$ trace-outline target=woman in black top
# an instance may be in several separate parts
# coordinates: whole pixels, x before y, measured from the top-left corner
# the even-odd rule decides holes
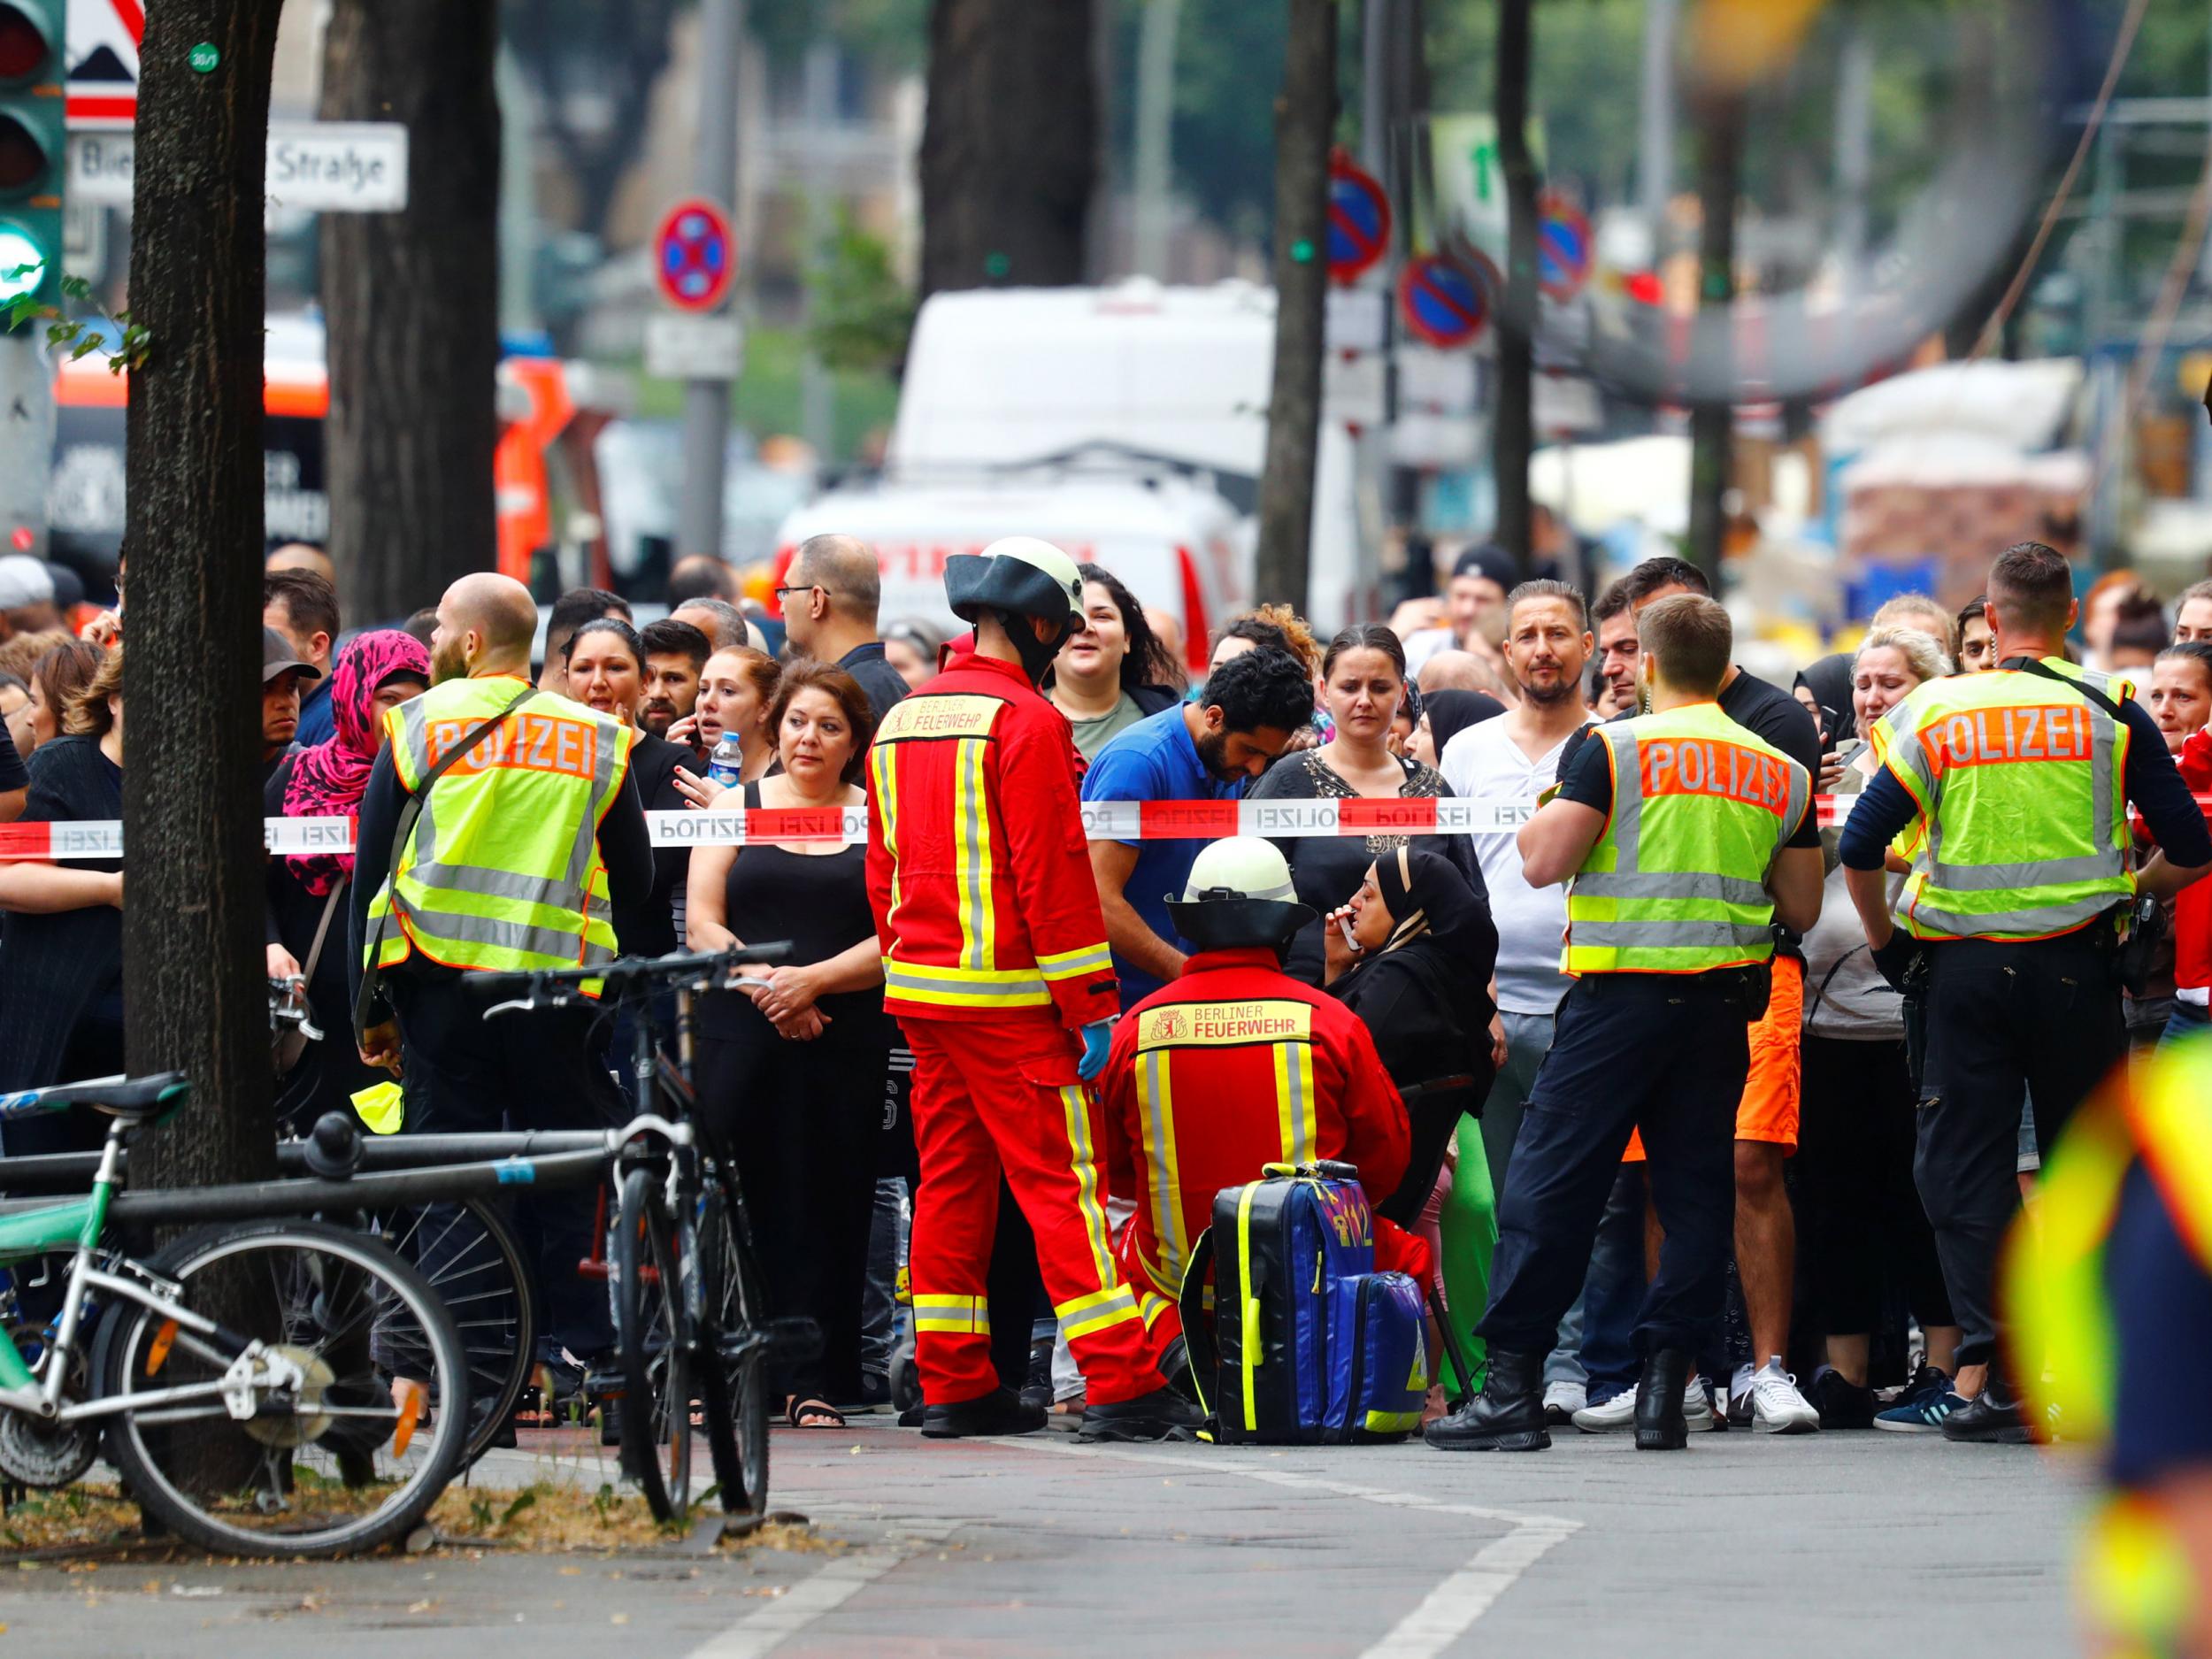
[[[73,860],[64,864],[0,863],[0,910],[7,913],[0,952],[0,1089],[32,1088],[123,1071],[121,910],[124,882],[119,861]],[[42,744],[32,756],[26,823],[120,819],[123,741],[122,651],[108,654],[82,690],[62,710],[65,734]],[[4,1130],[4,1149],[11,1156],[97,1146],[105,1123],[87,1111],[13,1121]]]
[[[638,728],[638,715],[643,695],[643,648],[635,629],[618,618],[605,617],[585,622],[568,641],[565,660],[568,696],[634,728],[628,768],[645,810],[683,810],[688,804],[678,787],[677,772],[694,757],[689,749]],[[657,848],[654,852],[655,879],[649,895],[639,903],[615,905],[612,918],[619,948],[624,955],[660,956],[677,949],[679,894],[687,869],[689,852],[683,848]]]
[[[882,1010],[880,949],[866,891],[864,847],[827,840],[698,848],[690,855],[688,945],[702,951],[786,939],[795,947],[787,964],[748,970],[764,987],[707,995],[699,1007],[696,1071],[703,1122],[736,1168],[754,1225],[770,1315],[815,1319],[825,1340],[817,1360],[787,1368],[777,1379],[793,1427],[842,1427],[835,1402],[860,1398],[860,1343],[867,1245],[896,1025]],[[783,772],[742,787],[747,808],[803,809],[829,814],[865,803],[856,784],[876,724],[865,695],[841,669],[808,662],[784,673],[772,715]]]
[[[1372,625],[1348,628],[1333,638],[1322,659],[1323,692],[1336,734],[1325,745],[1285,756],[1247,793],[1253,801],[1436,798],[1453,793],[1435,769],[1394,752],[1390,745],[1394,721],[1408,690],[1402,647],[1391,629]],[[1281,839],[1276,843],[1291,864],[1298,899],[1323,916],[1348,901],[1376,859],[1408,845],[1406,836],[1380,833],[1363,836],[1318,836]],[[1324,983],[1324,951],[1319,922],[1301,930],[1286,963],[1286,972],[1312,986]],[[1478,895],[1484,893],[1482,876],[1465,836],[1454,836],[1433,842],[1455,864]]]
[[[1371,1031],[1385,1068],[1408,1102],[1413,1141],[1406,1175],[1397,1191],[1377,1204],[1377,1212],[1410,1228],[1420,1221],[1463,1117],[1478,1117],[1495,1074],[1488,1026],[1494,1010],[1488,990],[1499,942],[1486,900],[1467,884],[1455,864],[1435,852],[1402,847],[1371,864],[1349,903],[1325,919],[1329,991],[1359,1016]],[[1447,1302],[1477,1363],[1482,1356],[1470,1329],[1486,1303],[1490,1262],[1498,1236],[1486,1158],[1462,1156],[1439,1233]]]

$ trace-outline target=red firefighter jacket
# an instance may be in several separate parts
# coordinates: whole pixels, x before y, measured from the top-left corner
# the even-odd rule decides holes
[[[945,670],[893,708],[876,732],[870,757],[868,890],[885,960],[887,1010],[902,1018],[1034,1018],[1052,1012],[1071,1030],[1116,1014],[1118,996],[1080,817],[1071,731],[1064,716],[1032,687],[1019,667],[969,653],[953,656]]]
[[[1137,1206],[1120,1243],[1131,1282],[1171,1299],[1179,1294],[1192,1244],[1209,1225],[1217,1192],[1259,1179],[1264,1164],[1335,1159],[1355,1164],[1370,1195],[1388,1195],[1401,1184],[1410,1155],[1409,1115],[1362,1020],[1341,1003],[1282,973],[1271,949],[1204,951],[1189,958],[1180,979],[1140,1001],[1118,1025],[1103,1075],[1109,1191]],[[1396,1265],[1382,1234],[1396,1231],[1378,1221],[1379,1264]]]

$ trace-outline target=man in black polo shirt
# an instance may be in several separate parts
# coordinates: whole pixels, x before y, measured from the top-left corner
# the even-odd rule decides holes
[[[1795,934],[1778,932],[1768,1010],[1750,1030],[1750,1068],[1737,1121],[1735,1256],[1752,1342],[1752,1362],[1732,1378],[1708,1379],[1728,1386],[1728,1397],[1719,1402],[1738,1424],[1784,1433],[1816,1431],[1820,1417],[1782,1366],[1789,1332],[1795,1245],[1793,1221],[1784,1184],[1783,1165],[1796,1148],[1800,1110],[1803,961]],[[1808,711],[1790,695],[1732,665],[1717,696],[1723,714],[1797,761],[1816,780],[1820,771],[1820,734]],[[1660,557],[1641,562],[1617,584],[1632,615],[1658,599],[1684,593],[1709,596],[1709,583],[1697,566],[1678,557]],[[1790,846],[1818,846],[1817,814],[1808,812]],[[1561,758],[1559,776],[1566,777],[1573,746]]]
[[[853,675],[867,695],[879,722],[909,689],[903,678],[887,664],[876,626],[880,595],[879,566],[872,547],[854,536],[830,534],[809,538],[795,552],[778,592],[789,640],[795,649],[817,660],[835,664]]]

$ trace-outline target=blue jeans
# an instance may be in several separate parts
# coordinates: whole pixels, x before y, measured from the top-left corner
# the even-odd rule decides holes
[[[2194,1036],[2212,1027],[2212,1010],[2192,1003],[2177,1001],[2159,1040],[2161,1048]]]
[[[1494,1195],[1502,1193],[1529,1094],[1554,1038],[1554,1016],[1500,1010],[1508,1047],[1508,1060],[1494,1079],[1484,1106],[1481,1126]],[[1586,1378],[1581,1354],[1585,1303],[1579,1296],[1558,1324],[1555,1342],[1546,1359],[1542,1376],[1546,1384],[1585,1385]],[[1640,1216],[1638,1247],[1640,1263]]]
[[[1732,977],[1619,974],[1578,979],[1560,1007],[1554,1042],[1526,1105],[1499,1207],[1500,1236],[1489,1305],[1478,1331],[1497,1351],[1543,1352],[1555,1338],[1558,1321],[1580,1294],[1632,1128],[1640,1128],[1649,1156],[1646,1173],[1666,1237],[1657,1276],[1644,1293],[1632,1334],[1639,1352],[1694,1348],[1720,1315],[1734,1221],[1733,1123],[1749,1060],[1740,984]]]

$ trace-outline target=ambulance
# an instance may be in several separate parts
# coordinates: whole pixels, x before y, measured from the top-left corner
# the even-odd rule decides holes
[[[925,481],[885,480],[833,490],[787,516],[779,530],[774,579],[780,585],[798,545],[814,534],[835,533],[856,536],[873,546],[883,574],[879,620],[923,619],[948,636],[966,630],[944,603],[944,563],[950,555],[979,552],[1002,535],[1033,535],[1060,546],[1075,560],[1103,565],[1127,586],[1143,605],[1165,611],[1181,623],[1188,667],[1203,673],[1211,631],[1248,604],[1242,572],[1249,562],[1239,516],[1219,494],[1171,468],[1137,466],[1114,457],[1078,457],[1061,463],[990,471],[941,469]]]

